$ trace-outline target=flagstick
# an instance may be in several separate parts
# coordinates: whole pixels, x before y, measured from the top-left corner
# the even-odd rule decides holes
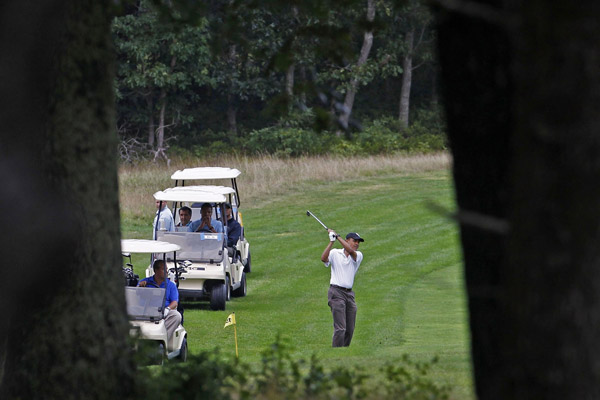
[[[235,340],[236,354],[236,358],[240,358],[238,356],[238,350],[237,335],[237,331],[236,324],[234,324],[234,334]]]

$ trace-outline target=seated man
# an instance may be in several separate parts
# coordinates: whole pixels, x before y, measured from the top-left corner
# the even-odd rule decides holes
[[[238,221],[233,217],[232,206],[228,203],[224,203],[225,208],[227,220],[227,245],[230,257],[234,255],[234,249],[240,237],[242,232],[242,228]]]
[[[194,232],[202,232],[223,233],[223,226],[221,222],[215,219],[212,219],[212,213],[213,209],[211,203],[204,203],[201,207],[201,219],[192,222],[189,227],[189,231]]]
[[[182,318],[181,314],[177,311],[179,296],[176,284],[165,278],[165,265],[163,260],[155,260],[153,264],[154,275],[151,277],[145,278],[139,282],[138,286],[143,287],[150,287],[165,288],[166,285],[165,318],[165,326],[167,330],[167,340],[170,340],[175,330],[181,322]]]
[[[192,211],[190,207],[184,206],[179,209],[179,213],[180,221],[176,226],[176,230],[179,231],[181,230],[177,228],[187,227],[190,227],[191,221]]]

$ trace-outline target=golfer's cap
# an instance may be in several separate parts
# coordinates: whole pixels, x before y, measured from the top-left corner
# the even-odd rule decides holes
[[[351,232],[346,235],[346,239],[347,239],[351,238],[356,240],[360,242],[364,242],[364,239],[360,237],[361,236],[357,233]]]
[[[225,208],[230,209],[232,208],[230,203],[226,202],[224,204]]]

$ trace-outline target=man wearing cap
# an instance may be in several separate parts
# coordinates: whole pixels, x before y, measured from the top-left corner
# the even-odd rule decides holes
[[[333,230],[328,229],[330,240],[320,259],[326,266],[331,268],[330,286],[328,292],[328,304],[332,312],[334,329],[332,347],[340,347],[349,346],[354,332],[357,308],[354,293],[352,289],[355,275],[363,259],[363,254],[358,250],[360,242],[365,242],[357,233],[352,232],[347,234],[345,240]],[[344,249],[332,249],[336,239],[342,245]]]

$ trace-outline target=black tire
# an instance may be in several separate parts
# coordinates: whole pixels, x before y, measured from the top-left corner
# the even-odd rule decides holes
[[[230,301],[231,299],[231,287],[230,280],[229,276],[226,276],[225,284],[226,288],[226,301]]]
[[[245,266],[243,271],[246,273],[250,273],[251,271],[251,257],[250,250],[248,250],[248,255]]]
[[[225,310],[227,294],[226,289],[225,283],[216,284],[212,287],[210,301],[210,306],[211,310]]]
[[[187,338],[184,338],[180,349],[180,353],[177,359],[177,360],[181,362],[185,362],[187,361],[188,349],[187,342]]]
[[[245,297],[247,294],[247,287],[246,274],[244,271],[242,274],[241,283],[240,287],[232,292],[233,297]]]

